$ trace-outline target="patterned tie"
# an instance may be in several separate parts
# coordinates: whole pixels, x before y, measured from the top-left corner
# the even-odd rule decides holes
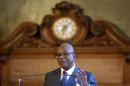
[[[61,81],[61,86],[66,86],[67,84],[67,74],[64,70],[63,72],[63,77]]]

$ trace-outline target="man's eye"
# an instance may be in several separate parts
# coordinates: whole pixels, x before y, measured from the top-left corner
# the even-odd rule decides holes
[[[56,54],[56,56],[61,56],[61,54]]]

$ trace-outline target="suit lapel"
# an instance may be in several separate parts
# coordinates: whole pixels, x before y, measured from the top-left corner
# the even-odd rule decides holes
[[[60,69],[60,67],[53,76],[52,78],[54,78],[53,81],[54,79],[54,83],[52,83],[52,86],[60,86],[60,75],[61,75],[60,71],[61,73]]]

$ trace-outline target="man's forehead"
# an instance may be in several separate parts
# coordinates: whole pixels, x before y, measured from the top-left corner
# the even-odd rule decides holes
[[[73,46],[67,43],[63,43],[65,44],[61,44],[58,49],[57,52],[74,52]]]

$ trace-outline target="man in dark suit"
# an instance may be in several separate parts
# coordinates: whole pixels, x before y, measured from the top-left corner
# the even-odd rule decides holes
[[[56,58],[60,67],[61,68],[59,68],[47,73],[45,77],[45,81],[44,86],[96,86],[96,84],[94,76],[91,72],[84,71],[84,70],[79,68],[75,63],[75,55],[74,50],[72,45],[68,43],[64,43],[60,45],[58,49],[57,48]]]

